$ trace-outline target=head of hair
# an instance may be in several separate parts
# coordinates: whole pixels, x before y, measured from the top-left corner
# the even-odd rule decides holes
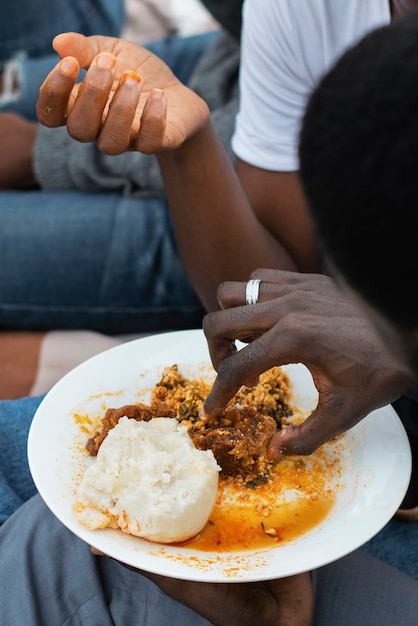
[[[324,251],[351,287],[399,328],[412,329],[418,325],[414,294],[418,280],[418,10],[373,31],[344,53],[319,83],[309,99],[301,128],[299,149],[301,181]]]

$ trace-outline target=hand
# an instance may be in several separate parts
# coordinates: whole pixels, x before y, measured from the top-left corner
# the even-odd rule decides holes
[[[258,623],[264,626],[310,626],[312,617],[313,601],[312,589],[309,572],[295,576],[268,581],[249,583],[205,583],[182,581],[171,578],[166,578],[145,572],[140,573],[152,580],[161,590],[174,599],[184,604],[205,618],[216,626],[253,626]]]
[[[203,100],[179,81],[164,62],[143,47],[124,40],[101,36],[86,37],[76,33],[67,33],[56,36],[52,45],[62,59],[46,78],[40,89],[37,111],[39,121],[46,126],[53,127],[67,125],[68,132],[73,138],[83,142],[96,141],[100,150],[108,154],[117,154],[134,149],[147,154],[176,149],[188,139],[194,136],[209,117],[208,107]],[[75,85],[80,67],[89,68],[82,83]]]
[[[254,305],[244,305],[246,283],[225,282],[218,288],[218,300],[223,310],[209,314],[202,320],[212,360],[218,374],[213,387],[204,405],[204,411],[208,417],[219,414],[242,384],[252,385],[260,374],[275,365],[301,362],[309,368],[319,395],[317,409],[300,425],[290,426],[271,438],[268,452],[272,460],[277,460],[284,454],[310,454],[323,443],[352,427],[372,410],[393,401],[406,389],[414,383],[410,374],[403,371],[381,347],[374,332],[355,305],[346,299],[331,279],[323,275],[305,274],[261,269],[254,272],[251,277],[261,279],[259,303]],[[234,342],[237,338],[250,344],[237,352]]]
[[[35,141],[38,125],[37,123],[28,121],[24,118],[14,113],[5,112],[0,114],[0,140],[1,144],[0,157],[0,189],[30,189],[38,186],[33,170],[32,161],[33,146]]]
[[[250,583],[208,583],[185,581],[161,576],[129,567],[152,581],[165,593],[175,600],[187,606],[216,626],[252,626],[257,623],[266,626],[309,626],[312,618],[313,598],[311,582],[309,572],[285,578],[267,581]],[[92,547],[92,552],[98,555],[103,554]]]

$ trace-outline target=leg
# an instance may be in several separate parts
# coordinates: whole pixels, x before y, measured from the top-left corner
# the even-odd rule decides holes
[[[51,43],[54,36],[62,32],[73,31],[80,32],[86,35],[99,34],[114,36],[119,36],[124,22],[124,0],[72,0],[72,2],[55,0],[44,0],[40,1],[30,0],[4,0],[0,5],[0,62],[7,61],[19,51],[24,51],[29,57],[40,57],[51,53]]]
[[[415,626],[418,622],[418,582],[404,574],[370,556],[357,551],[340,560],[313,572],[315,604],[312,626],[330,625],[335,626],[392,626],[397,623],[406,626]]]
[[[369,554],[385,562],[418,580],[418,551],[415,546],[418,546],[418,523],[408,524],[392,519],[378,534],[360,548],[361,551]]]
[[[192,611],[168,597],[146,578],[139,574],[106,557],[92,556],[88,545],[77,538],[60,523],[48,510],[39,496],[35,496],[15,513],[0,529],[0,584],[2,623],[30,626],[49,626],[59,624],[85,624],[89,626],[122,626],[128,624],[139,624],[143,626],[209,626],[208,622]]]
[[[89,194],[77,192],[35,192],[0,192],[0,212],[2,223],[0,250],[0,266],[4,269],[0,274],[0,328],[41,330],[82,328],[110,334],[116,334],[199,327],[204,312],[185,274],[176,250],[166,201],[161,197],[127,198],[119,194]]]
[[[0,525],[4,522],[15,510],[36,493],[36,489],[31,477],[26,455],[27,437],[32,419],[42,398],[25,398],[17,400],[0,402]]]

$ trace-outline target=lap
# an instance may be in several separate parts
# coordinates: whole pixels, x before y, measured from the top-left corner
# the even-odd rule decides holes
[[[367,554],[357,551],[344,558],[318,570],[313,575],[315,603],[313,626],[322,626],[326,625],[339,626],[391,626],[398,624],[405,626],[416,626],[418,611],[418,581]]]
[[[48,510],[39,496],[35,496],[0,528],[0,557],[2,564],[0,571],[0,603],[2,607],[2,619],[5,624],[21,624],[27,626],[55,626],[64,625],[109,626],[131,624],[146,626],[205,626],[209,623],[187,608],[172,600],[138,572],[133,572],[107,557],[93,556],[87,544],[80,540],[63,526]]]
[[[131,571],[107,557],[95,557],[90,553],[89,546],[70,533],[48,510],[39,496],[35,496],[9,519],[0,530],[0,586],[2,617],[5,623],[40,626],[54,624],[101,626],[136,623],[146,626],[204,626],[209,623],[192,611],[172,600],[139,573]],[[328,624],[335,626],[391,626],[398,623],[404,626],[415,626],[418,612],[418,582],[368,555],[356,552],[313,573],[315,596],[315,611],[312,626]]]
[[[0,212],[2,223],[0,238],[0,266],[8,269],[0,274],[0,328],[41,330],[82,328],[110,334],[133,333],[196,327],[201,325],[203,309],[189,281],[177,252],[165,197],[128,198],[118,193],[89,194],[75,191],[57,192],[34,191],[30,192],[0,192]]]
[[[15,510],[36,493],[36,489],[30,474],[26,453],[27,443],[27,437],[31,422],[37,408],[42,398],[25,398],[17,400],[1,401],[0,406],[0,525],[4,522]]]

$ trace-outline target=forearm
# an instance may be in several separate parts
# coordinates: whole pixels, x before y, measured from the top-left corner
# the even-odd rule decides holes
[[[198,134],[176,151],[160,154],[158,158],[171,211],[173,225],[180,254],[191,281],[205,307],[210,311],[218,308],[216,293],[219,283],[225,280],[246,280],[251,271],[259,267],[279,267],[283,269],[296,270],[295,264],[285,250],[257,219],[244,193],[231,163],[209,122]]]

